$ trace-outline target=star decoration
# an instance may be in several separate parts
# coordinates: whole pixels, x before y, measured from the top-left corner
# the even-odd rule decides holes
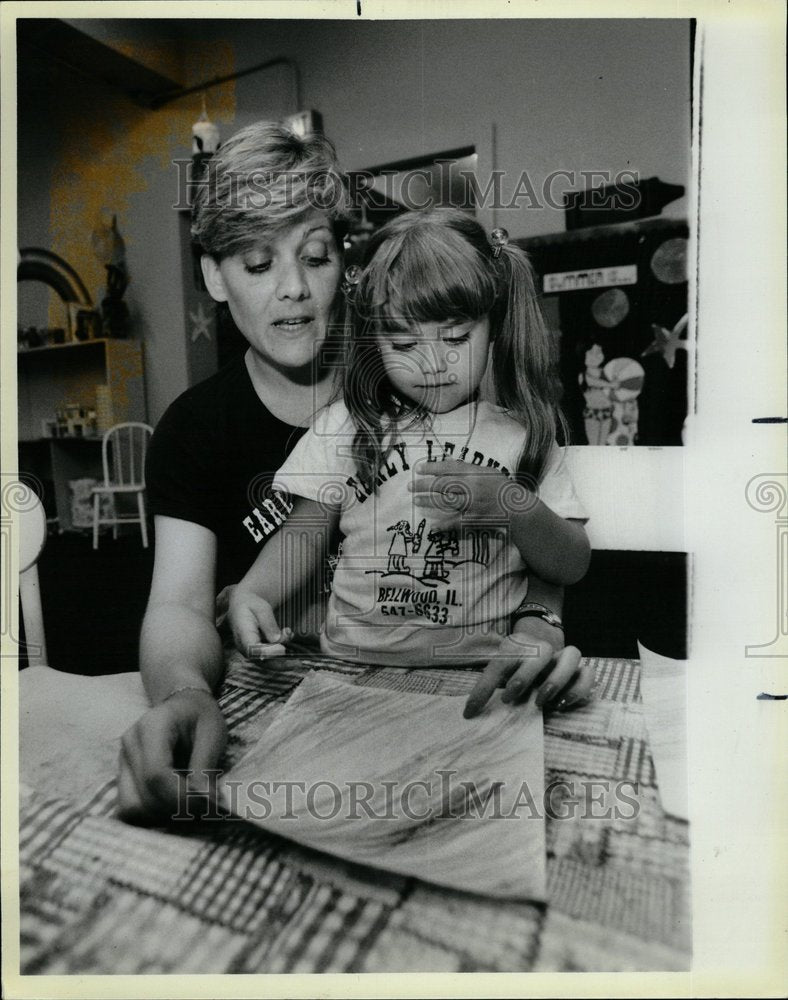
[[[191,342],[193,343],[203,336],[210,342],[212,339],[210,327],[213,318],[211,314],[206,315],[201,302],[195,312],[189,311],[189,319],[193,325],[191,331]]]
[[[665,361],[669,368],[674,369],[676,352],[680,348],[687,350],[687,342],[681,338],[687,327],[688,321],[688,315],[684,314],[670,331],[657,324],[651,324],[655,340],[642,352],[641,357],[658,353],[663,355]]]

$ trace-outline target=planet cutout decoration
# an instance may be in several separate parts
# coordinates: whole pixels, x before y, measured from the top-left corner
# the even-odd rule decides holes
[[[612,288],[602,293],[594,299],[591,309],[594,320],[601,326],[609,329],[618,325],[625,319],[629,312],[630,306],[628,297],[624,291],[618,288]]]
[[[666,284],[679,284],[687,281],[687,256],[688,242],[686,238],[680,237],[666,240],[658,247],[652,256],[650,264],[652,272],[658,280]]]

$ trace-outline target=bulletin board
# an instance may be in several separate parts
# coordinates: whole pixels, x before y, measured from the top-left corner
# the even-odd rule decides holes
[[[558,340],[559,369],[563,386],[562,406],[570,430],[570,444],[680,446],[688,405],[688,291],[687,268],[689,231],[686,221],[659,218],[617,225],[603,226],[518,241],[528,253],[538,275],[545,315]]]

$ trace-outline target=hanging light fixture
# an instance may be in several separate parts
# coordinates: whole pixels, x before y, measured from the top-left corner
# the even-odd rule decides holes
[[[192,168],[190,181],[189,202],[191,203],[193,195],[193,185],[201,181],[208,162],[217,150],[219,146],[219,130],[216,124],[209,120],[206,108],[205,94],[202,93],[202,109],[199,117],[192,126]]]
[[[200,155],[209,156],[215,153],[219,145],[219,130],[215,123],[211,122],[207,115],[205,95],[203,92],[202,97],[202,109],[199,118],[192,126],[192,153],[193,157]]]

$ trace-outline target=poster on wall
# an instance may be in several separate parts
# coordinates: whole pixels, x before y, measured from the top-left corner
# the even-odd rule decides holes
[[[563,405],[572,444],[673,446],[681,444],[688,403],[687,307],[687,223],[681,220],[656,219],[594,228],[522,241],[541,279],[544,306],[551,325],[560,331],[560,371],[563,388]]]

